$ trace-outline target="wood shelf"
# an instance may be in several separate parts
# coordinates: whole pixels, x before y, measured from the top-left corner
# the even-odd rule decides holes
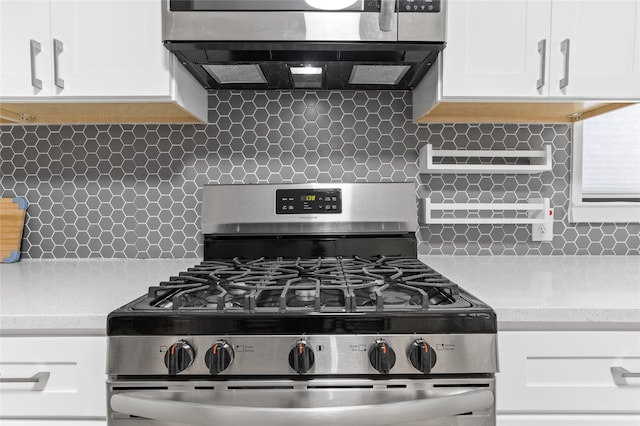
[[[151,102],[32,102],[26,103],[0,102],[0,124],[28,125],[33,124],[94,124],[129,123],[133,124],[158,123],[202,123],[201,120],[174,101],[155,101]]]

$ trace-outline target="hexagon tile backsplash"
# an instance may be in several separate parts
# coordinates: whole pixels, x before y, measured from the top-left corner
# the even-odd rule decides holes
[[[303,92],[219,91],[209,96],[209,125],[84,125],[62,126],[0,126],[0,197],[25,196],[30,203],[22,249],[25,258],[110,258],[201,257],[203,236],[199,233],[201,186],[208,183],[416,181],[418,194],[439,201],[515,202],[541,196],[550,198],[554,211],[554,237],[552,242],[531,242],[530,229],[524,225],[424,225],[418,232],[420,254],[490,255],[565,254],[640,254],[640,224],[569,224],[567,214],[569,191],[570,125],[437,124],[417,125],[411,122],[411,94],[403,92]],[[553,171],[530,175],[418,174],[418,149],[427,142],[436,148],[501,149],[538,149],[545,141],[553,144]]]

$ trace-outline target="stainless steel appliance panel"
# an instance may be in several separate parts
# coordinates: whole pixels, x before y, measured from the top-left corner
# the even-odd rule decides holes
[[[398,14],[394,13],[390,23],[390,30],[382,31],[379,26],[380,12],[270,12],[266,11],[228,12],[168,12],[168,0],[163,0],[163,6],[167,10],[163,15],[163,40],[180,41],[206,40],[227,41],[352,41],[398,42]]]
[[[370,364],[368,354],[377,339],[384,339],[396,353],[396,362],[390,374],[422,374],[409,362],[408,349],[415,340],[424,339],[435,351],[437,359],[431,374],[444,374],[495,373],[497,369],[497,340],[495,334],[442,334],[438,335],[287,335],[199,336],[136,336],[135,340],[127,336],[109,336],[107,371],[109,375],[167,375],[167,368],[164,363],[165,353],[173,343],[184,340],[194,349],[195,357],[194,363],[179,375],[210,375],[205,362],[205,352],[217,341],[224,340],[234,348],[234,359],[230,366],[217,376],[240,375],[298,375],[288,364],[289,353],[301,338],[314,350],[315,363],[305,375],[328,375],[379,374]]]
[[[437,41],[444,42],[446,38],[446,20],[442,18],[446,15],[447,1],[442,1],[440,5],[441,9],[439,13],[398,13],[398,41],[431,41],[435,42]]]
[[[202,229],[204,234],[314,234],[397,233],[415,232],[418,228],[416,209],[416,195],[413,183],[356,184],[341,183],[316,184],[214,185],[207,185],[203,187]],[[342,193],[342,214],[316,214],[282,215],[276,214],[276,190],[281,189],[340,189]],[[221,200],[235,200],[231,204]],[[353,191],[354,185],[358,185],[358,191]]]

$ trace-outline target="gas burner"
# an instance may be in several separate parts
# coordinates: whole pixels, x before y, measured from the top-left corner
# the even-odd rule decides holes
[[[410,305],[412,297],[411,295],[401,291],[395,290],[388,290],[383,292],[382,293],[383,303],[386,305]],[[377,297],[377,295],[373,294],[369,296],[375,300]]]
[[[240,282],[235,282],[228,284],[229,291],[228,289],[228,291],[231,295],[238,296],[244,295],[250,292],[250,287],[247,283],[239,281]]]
[[[313,289],[297,289],[299,290],[295,290],[295,295],[299,300],[307,302],[310,301],[314,300],[315,296],[315,290]]]

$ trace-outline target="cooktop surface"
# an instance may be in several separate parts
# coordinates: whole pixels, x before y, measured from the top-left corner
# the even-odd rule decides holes
[[[495,323],[495,315],[489,307],[428,266],[414,258],[380,256],[369,258],[354,257],[324,258],[286,258],[226,259],[204,261],[155,286],[150,287],[148,293],[111,314],[108,323],[110,332],[128,334],[145,333],[156,334],[156,323],[172,329],[188,329],[191,333],[213,332],[238,330],[261,333],[271,326],[270,332],[340,332],[341,328],[353,331],[390,331],[434,329],[439,332],[450,332],[471,321]],[[478,327],[473,326],[465,328],[465,333]]]

